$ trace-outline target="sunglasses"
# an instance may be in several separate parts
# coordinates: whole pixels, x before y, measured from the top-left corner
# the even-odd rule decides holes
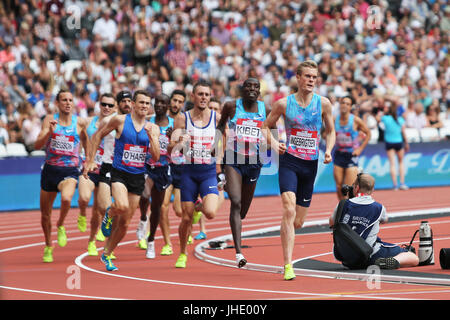
[[[114,104],[110,104],[103,102],[100,103],[102,107],[106,107],[113,108],[114,106]]]

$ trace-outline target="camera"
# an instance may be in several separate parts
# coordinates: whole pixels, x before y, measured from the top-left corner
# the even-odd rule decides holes
[[[348,198],[352,198],[356,195],[354,195],[354,190],[353,186],[348,185],[344,184],[341,189],[342,194],[345,196],[349,195],[348,196]]]

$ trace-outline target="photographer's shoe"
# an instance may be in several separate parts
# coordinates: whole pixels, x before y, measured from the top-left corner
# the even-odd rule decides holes
[[[376,259],[374,264],[381,268],[382,269],[389,269],[389,270],[393,269],[397,269],[400,267],[400,263],[394,258],[392,257],[388,257],[390,258],[380,258]]]

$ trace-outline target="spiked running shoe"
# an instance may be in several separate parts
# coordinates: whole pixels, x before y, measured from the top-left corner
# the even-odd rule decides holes
[[[53,257],[52,253],[53,251],[53,247],[47,246],[46,245],[44,249],[43,262],[48,263],[54,262],[53,261]]]
[[[138,243],[138,247],[141,249],[146,250],[148,247],[147,243],[147,239],[145,238],[143,238],[139,240]]]
[[[201,231],[198,235],[193,238],[196,240],[202,240],[207,238],[206,234],[205,233]]]
[[[77,224],[78,228],[80,232],[85,232],[87,228],[87,220],[86,216],[79,215],[78,217]]]
[[[151,242],[148,242],[146,253],[146,258],[149,259],[155,259],[156,256],[155,251],[155,245],[154,241],[149,241]]]
[[[202,213],[201,211],[194,211],[193,215],[192,224],[197,224],[201,218],[203,214]]]
[[[169,244],[165,244],[167,245],[164,245],[162,249],[160,254],[164,256],[172,255],[173,254],[173,250],[171,246]]]
[[[88,255],[91,256],[98,256],[98,252],[96,246],[95,240],[93,241],[88,242]]]
[[[96,236],[96,240],[99,241],[104,242],[106,239],[101,230],[102,229],[99,229]]]
[[[186,268],[187,259],[187,255],[183,253],[181,253],[178,258],[175,265],[176,268]]]
[[[193,243],[193,239],[192,235],[189,235],[187,243],[189,245]]]
[[[101,257],[101,261],[105,264],[107,272],[108,271],[117,271],[118,269],[112,262],[110,256],[107,256],[103,253]]]
[[[105,237],[109,237],[111,233],[111,229],[113,220],[114,219],[109,217],[108,212],[110,210],[110,206],[106,211],[103,220],[102,219],[101,230],[102,232]]]
[[[376,265],[382,269],[397,269],[400,267],[400,263],[394,258],[392,257],[388,257],[390,258],[379,258],[375,260],[375,265]]]
[[[57,237],[58,245],[62,247],[66,246],[67,242],[67,238],[64,226],[59,226],[57,232]]]
[[[240,253],[236,254],[236,262],[238,267],[241,268],[245,266],[247,262],[247,261],[244,256]]]
[[[284,267],[284,280],[292,280],[296,278],[293,268],[291,264],[286,264]]]

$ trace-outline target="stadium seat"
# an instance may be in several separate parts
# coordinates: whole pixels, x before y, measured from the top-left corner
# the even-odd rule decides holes
[[[0,143],[0,158],[8,156],[7,155],[6,146],[4,144]]]
[[[17,156],[15,157],[24,156],[28,156],[28,153],[24,145],[20,143],[10,143],[6,145],[6,148],[7,156],[11,157],[12,156]]]
[[[46,154],[47,153],[43,150],[34,150],[29,154],[32,156],[45,156]]]
[[[425,127],[420,130],[420,134],[422,142],[438,141],[440,139],[439,132],[437,128],[429,127]]]
[[[440,128],[439,131],[440,138],[443,140],[448,139],[450,139],[450,127],[442,127],[444,128]]]
[[[414,128],[405,128],[405,131],[407,139],[409,143],[414,142],[421,142],[420,134],[419,130],[418,130]]]
[[[371,139],[369,140],[369,144],[376,144],[378,142],[379,136],[379,132],[378,128],[373,128],[375,129],[370,129],[371,135]]]

